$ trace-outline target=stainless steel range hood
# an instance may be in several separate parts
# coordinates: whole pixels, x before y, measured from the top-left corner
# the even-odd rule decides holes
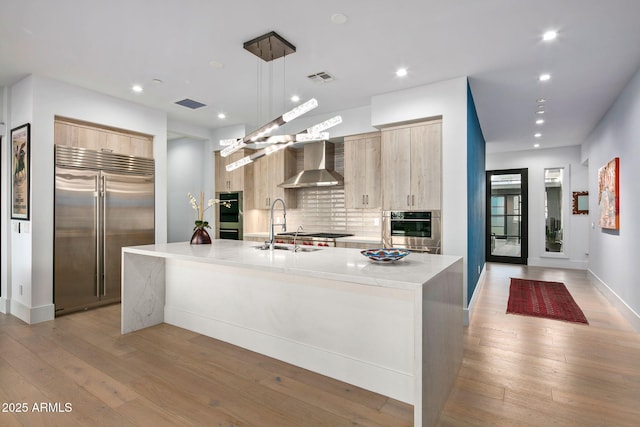
[[[280,184],[279,187],[286,188],[299,188],[329,186],[340,186],[344,185],[344,178],[334,170],[334,152],[335,148],[333,144],[326,141],[310,143],[305,144],[303,149],[304,159],[304,170]]]

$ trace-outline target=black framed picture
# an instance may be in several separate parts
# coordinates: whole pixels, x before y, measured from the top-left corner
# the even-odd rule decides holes
[[[12,198],[11,219],[29,220],[30,210],[30,123],[11,129],[12,162],[11,173],[11,190]]]

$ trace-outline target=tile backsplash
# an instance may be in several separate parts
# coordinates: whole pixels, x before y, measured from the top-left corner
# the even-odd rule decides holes
[[[287,209],[287,225],[289,231],[295,231],[301,224],[305,230],[327,232],[345,232],[360,236],[368,236],[377,237],[381,236],[381,209],[345,209],[344,187],[338,186],[334,187],[326,187],[304,188],[295,190],[297,195],[297,209]],[[267,232],[269,223],[269,210],[252,210],[245,212],[245,232]],[[344,152],[342,143],[335,143],[335,168],[338,173],[344,174]],[[297,167],[299,171],[303,169],[303,160],[302,149],[296,151],[297,159]],[[277,217],[281,217],[281,210],[274,213]]]

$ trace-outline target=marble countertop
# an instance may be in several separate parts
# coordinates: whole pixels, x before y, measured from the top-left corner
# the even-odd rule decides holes
[[[187,242],[150,245],[123,248],[123,252],[164,258],[239,267],[302,276],[322,278],[383,287],[412,290],[422,286],[439,273],[462,258],[457,256],[435,255],[420,253],[412,253],[403,259],[393,263],[374,262],[362,255],[358,249],[336,248],[325,248],[312,252],[295,252],[283,250],[260,250],[256,248],[257,242],[229,240],[214,240],[211,245],[191,245]]]

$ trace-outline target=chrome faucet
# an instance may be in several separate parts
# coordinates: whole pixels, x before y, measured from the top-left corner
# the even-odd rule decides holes
[[[282,232],[286,232],[286,208],[284,200],[280,198],[276,198],[271,206],[270,213],[270,226],[269,245],[269,249],[272,250],[274,249],[274,234],[275,236],[274,229],[275,225],[274,222],[274,218],[273,211],[274,213],[274,208],[277,202],[280,201],[283,207],[283,223],[281,224]]]
[[[301,224],[296,231],[294,236],[293,243],[294,247],[293,251],[296,252],[299,250],[299,246],[296,243],[297,238],[300,231],[303,231],[303,227]]]

